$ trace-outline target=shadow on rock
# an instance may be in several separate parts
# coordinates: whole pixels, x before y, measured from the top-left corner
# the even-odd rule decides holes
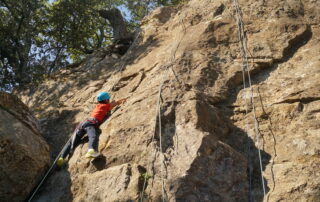
[[[101,155],[97,157],[92,160],[91,161],[92,165],[99,171],[100,170],[102,170],[106,168],[107,160],[107,158],[103,155]]]
[[[224,141],[234,149],[245,156],[247,161],[248,192],[248,201],[264,201],[263,183],[262,178],[264,182],[265,192],[266,196],[270,189],[268,186],[267,180],[263,177],[261,171],[264,172],[272,157],[271,155],[263,150],[265,142],[262,135],[260,142],[262,143],[259,149],[257,146],[255,146],[259,144],[255,142],[253,138],[257,139],[257,137],[250,137],[248,133],[241,128],[235,125],[234,121],[232,117],[236,116],[238,120],[236,121],[241,121],[246,124],[245,116],[245,112],[234,112],[233,102],[234,104],[241,89],[239,88],[234,90],[232,94],[226,102],[218,104],[217,106],[226,117],[230,130],[229,134]],[[254,125],[251,121],[248,124],[249,130],[254,130]],[[259,150],[261,157],[261,162],[262,168],[260,165]],[[239,117],[241,113],[243,119],[239,118]],[[243,125],[244,129],[247,125]],[[258,124],[259,126],[259,120],[257,120]]]
[[[259,148],[257,148],[253,140],[248,135],[245,131],[239,128],[234,125],[227,142],[231,147],[241,153],[246,157],[247,161],[247,166],[248,188],[248,201],[255,201],[260,202],[264,201],[264,197],[262,183],[262,175],[261,170],[264,172],[271,158],[271,155],[260,149],[262,168],[260,167],[259,152]],[[268,193],[270,189],[265,178],[263,178],[266,194]]]
[[[219,128],[227,123],[229,130],[225,135],[217,140],[216,134],[207,135],[203,140],[200,148],[198,152],[198,156],[194,161],[188,171],[186,176],[179,181],[176,192],[177,201],[210,201],[214,202],[227,201],[250,201],[263,202],[263,196],[260,167],[258,156],[258,149],[246,132],[234,125],[228,117],[221,117],[221,123],[215,123]],[[264,171],[270,159],[270,155],[261,150],[263,169]],[[269,190],[265,180],[264,180],[267,193]]]
[[[32,201],[35,202],[49,201],[53,202],[68,201],[72,201],[73,197],[71,191],[71,179],[70,174],[68,170],[68,166],[66,165],[59,169],[53,169],[51,173],[48,177],[44,182],[38,191],[35,195]]]
[[[71,135],[78,124],[78,123],[75,122],[75,115],[79,113],[81,111],[79,110],[64,110],[60,111],[56,110],[51,110],[53,111],[48,112],[47,117],[40,120],[41,130],[41,131],[44,136],[50,147],[51,152],[51,159],[55,159],[58,154],[59,154],[63,147],[71,136]]]
[[[72,133],[74,129],[77,124],[74,124],[75,120],[75,115],[79,113],[79,110],[64,110],[60,111],[56,110],[48,111],[46,118],[43,118],[40,120],[41,130],[46,140],[49,144],[51,153],[52,164],[54,159],[56,159],[62,148],[64,144],[68,141],[69,137]],[[68,170],[68,166],[65,164],[62,168],[58,169],[55,166],[52,170],[38,191],[35,195],[32,201],[72,201],[71,186],[71,179],[70,174]],[[71,128],[70,125],[75,125]]]

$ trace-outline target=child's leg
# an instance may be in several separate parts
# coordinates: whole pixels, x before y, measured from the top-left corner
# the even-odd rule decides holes
[[[72,139],[70,139],[65,146],[62,151],[62,152],[61,156],[64,160],[70,152],[71,145]]]
[[[85,132],[82,128],[81,130],[81,123],[75,130],[74,134],[72,136],[69,140],[65,147],[63,148],[61,156],[64,160],[70,152],[74,152],[73,151],[83,136],[84,136]]]
[[[85,128],[86,131],[89,138],[88,148],[91,149],[95,149],[96,151],[97,147],[97,138],[96,131],[94,126],[89,126]]]
[[[79,143],[82,137],[85,135],[86,131],[84,129],[80,128],[76,130],[74,135],[71,140],[71,145],[70,152],[73,152],[76,147]]]

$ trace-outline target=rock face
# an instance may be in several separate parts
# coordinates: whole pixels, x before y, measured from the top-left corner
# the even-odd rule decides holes
[[[142,201],[294,201],[317,201],[320,197],[319,149],[320,89],[320,6],[318,1],[251,0],[247,1],[193,0],[177,8],[159,8],[145,18],[142,24],[142,30],[127,53],[119,59],[107,56],[101,52],[93,53],[80,67],[59,72],[37,88],[24,93],[22,100],[37,113],[41,120],[43,131],[56,156],[72,131],[76,123],[85,119],[94,107],[96,94],[101,91],[109,91],[114,100],[127,97],[127,102],[113,111],[112,115],[101,127],[99,150],[105,157],[91,162],[83,157],[88,148],[86,142],[78,146],[65,168],[52,176],[37,197],[38,201]],[[242,57],[235,9],[239,6],[242,12],[241,18],[246,35],[248,59],[252,83],[252,94],[247,82],[243,88]],[[261,150],[262,178],[257,149]],[[256,112],[257,128],[255,133],[254,112]],[[265,197],[262,188],[263,181],[265,186]],[[253,96],[254,108],[249,96]]]
[[[0,201],[24,201],[26,198],[45,172],[49,163],[49,149],[48,145],[40,134],[35,120],[26,106],[15,96],[2,92],[0,92],[0,161]]]

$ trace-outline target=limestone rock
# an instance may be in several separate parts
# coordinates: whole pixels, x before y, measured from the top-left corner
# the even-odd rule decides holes
[[[19,99],[12,95],[0,91],[0,174],[0,201],[24,201],[34,187],[35,187],[46,170],[49,163],[49,150],[48,145],[39,133],[35,119],[27,108]]]
[[[85,141],[75,151],[66,168],[52,176],[38,196],[38,202],[50,197],[51,201],[90,200],[113,201],[139,200],[150,201],[242,201],[318,201],[320,192],[319,155],[319,88],[320,8],[319,1],[239,0],[247,42],[247,55],[252,86],[252,94],[247,82],[243,86],[243,77],[248,79],[247,73],[242,74],[243,63],[239,39],[234,1],[218,0],[192,0],[177,8],[160,8],[145,18],[141,30],[129,52],[119,59],[108,57],[101,59],[92,55],[83,63],[68,74],[58,73],[37,88],[21,94],[22,100],[30,106],[42,120],[43,132],[57,154],[77,123],[85,119],[94,107],[96,94],[101,91],[108,91],[114,100],[127,97],[127,102],[113,110],[112,115],[101,127],[99,150],[105,157],[92,164],[83,157],[88,148]],[[256,113],[258,133],[255,133],[254,108]],[[138,175],[147,176],[143,187]],[[257,149],[261,150],[261,169]],[[262,178],[266,189],[265,197],[262,188]],[[248,99],[252,95],[255,106]],[[55,181],[62,186],[57,187]]]
[[[140,190],[142,189],[143,183],[142,170],[136,165],[124,164],[122,165],[116,166],[93,173],[91,175],[85,174],[81,175],[74,180],[74,184],[79,185],[71,187],[75,197],[74,200],[77,201],[87,200],[90,201],[103,201],[107,199],[109,201],[133,201],[139,198]]]

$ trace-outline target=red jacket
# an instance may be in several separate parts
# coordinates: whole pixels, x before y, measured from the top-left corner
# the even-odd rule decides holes
[[[91,117],[97,119],[101,125],[101,123],[102,123],[104,119],[107,114],[111,109],[111,105],[109,104],[97,104],[94,110],[92,111],[91,116]]]

